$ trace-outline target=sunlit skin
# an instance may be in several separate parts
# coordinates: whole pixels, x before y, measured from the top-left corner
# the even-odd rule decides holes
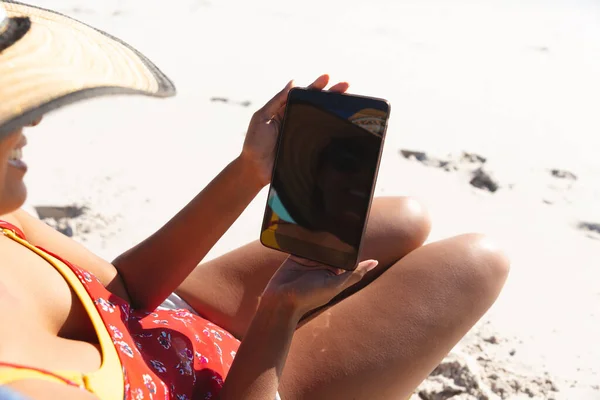
[[[23,179],[27,171],[26,165],[22,162],[9,161],[14,150],[18,150],[23,148],[28,143],[23,133],[23,128],[9,134],[4,139],[0,140],[0,215],[17,209],[23,205],[27,196],[27,190],[25,185]],[[31,127],[36,126],[41,122],[42,118],[39,118],[27,126]]]
[[[241,344],[218,399],[222,400],[243,400],[274,399],[277,389],[283,399],[371,399],[406,398],[490,307],[503,286],[510,266],[506,257],[481,234],[463,235],[423,246],[431,227],[427,212],[417,200],[404,197],[375,198],[366,230],[361,261],[356,271],[344,272],[264,248],[258,240],[210,261],[202,261],[211,249],[270,180],[278,134],[291,82],[252,116],[242,150],[192,201],[153,235],[109,263],[20,209],[28,195],[23,180],[27,169],[14,159],[25,142],[22,129],[0,139],[0,218],[20,228],[32,244],[50,250],[95,275],[107,289],[140,310],[153,310],[171,293],[176,292],[206,318],[241,339]],[[0,322],[0,361],[55,371],[93,372],[100,367],[102,359],[95,332],[84,307],[62,276],[42,258],[0,234]],[[35,400],[64,399],[99,400],[83,389],[32,379],[10,382],[7,386]],[[309,86],[315,91],[327,88],[330,76],[322,75]],[[346,92],[349,84],[342,82],[328,88],[333,91]],[[308,318],[304,317],[312,310],[319,310]]]

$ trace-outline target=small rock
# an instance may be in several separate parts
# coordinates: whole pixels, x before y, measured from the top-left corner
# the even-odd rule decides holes
[[[89,209],[85,206],[75,205],[71,205],[67,206],[35,206],[35,209],[41,219],[51,218],[58,220],[64,218],[76,218],[84,214]]]
[[[63,234],[68,237],[73,237],[74,233],[73,227],[72,226],[69,220],[65,219],[61,219],[63,220],[59,220],[57,226],[57,230]]]
[[[57,231],[69,237],[73,237],[74,233],[74,230],[69,220],[65,218],[56,219],[52,218],[45,218],[41,220]]]
[[[463,152],[461,157],[461,161],[465,162],[474,163],[482,163],[480,164],[486,163],[487,159],[484,157],[475,153]]]
[[[578,227],[579,229],[597,233],[600,234],[600,223],[583,222],[579,222]]]
[[[528,395],[533,398],[534,397],[538,394],[537,391],[534,390],[530,387],[528,386],[524,388],[523,392],[527,394]]]
[[[433,157],[426,154],[425,152],[419,151],[400,149],[400,154],[405,158],[410,160],[414,160],[418,161],[424,165],[430,167],[441,168],[447,171],[454,171],[459,169],[454,161],[450,160],[445,160]]]
[[[431,378],[426,381],[419,387],[418,392],[419,397],[423,400],[444,400],[466,392],[466,388],[456,385],[451,379],[441,376],[437,376]]]
[[[545,383],[550,390],[554,392],[558,392],[559,390],[556,384],[553,380],[549,379],[546,379]]]
[[[511,380],[513,381],[508,384],[514,389],[515,392],[517,392],[521,391],[522,387],[522,385],[519,381],[515,379],[516,380]]]
[[[509,351],[509,355],[512,356],[514,356],[516,354],[516,350],[514,349],[513,349]]]
[[[491,336],[487,338],[482,339],[486,342],[493,344],[498,344],[499,342],[496,336]]]
[[[485,171],[483,168],[479,168],[473,172],[472,178],[469,183],[473,186],[480,189],[487,190],[493,193],[499,189],[499,185],[490,173]]]
[[[427,155],[425,152],[419,151],[414,151],[410,150],[400,149],[400,152],[403,157],[407,159],[414,159],[421,162],[427,160]]]
[[[438,378],[444,378],[449,379],[457,386],[464,389],[464,393],[451,398],[462,399],[491,400],[498,399],[489,386],[483,380],[483,372],[480,364],[477,363],[475,359],[467,354],[453,350],[432,373],[429,379]]]
[[[213,97],[209,100],[212,102],[219,102],[228,103],[229,101],[229,99],[228,98],[220,97]]]
[[[513,388],[508,383],[503,380],[499,379],[498,379],[491,381],[491,390],[496,394],[502,398],[506,398],[508,396],[513,393]]]
[[[556,177],[556,178],[572,180],[577,180],[577,176],[571,172],[564,170],[556,169],[552,169],[551,172],[552,176]]]
[[[78,225],[77,223],[77,231],[81,234],[87,234],[91,233],[92,229],[91,228],[88,224],[83,224],[79,223]]]
[[[229,104],[238,105],[244,107],[249,107],[251,104],[251,102],[247,100],[243,101],[233,101],[227,98],[223,97],[213,97],[209,100],[212,102],[219,102]]]
[[[447,162],[445,166],[443,168],[445,171],[450,172],[454,171],[458,171],[459,168],[458,167],[455,163],[449,162]]]

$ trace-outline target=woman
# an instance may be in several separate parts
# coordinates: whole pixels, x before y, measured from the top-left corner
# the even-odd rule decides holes
[[[166,96],[174,93],[173,85],[151,62],[122,42],[63,16],[30,6],[0,1],[0,122],[0,249],[0,380],[6,390],[35,399],[272,399],[279,395],[284,399],[393,399],[407,397],[494,302],[508,274],[508,260],[483,235],[465,235],[423,246],[431,225],[422,205],[409,198],[376,198],[366,232],[363,260],[355,271],[345,273],[271,251],[254,242],[214,260],[200,264],[205,255],[261,189],[269,183],[278,128],[291,82],[253,115],[241,153],[181,211],[149,238],[109,263],[19,209],[27,196],[23,182],[26,166],[20,159],[25,141],[21,128],[39,124],[41,115],[64,104],[100,94],[127,93]],[[173,292],[188,303],[187,309],[168,310],[157,307]],[[320,76],[310,87],[321,90],[328,85],[328,76]],[[348,83],[338,83],[328,90],[347,91]]]

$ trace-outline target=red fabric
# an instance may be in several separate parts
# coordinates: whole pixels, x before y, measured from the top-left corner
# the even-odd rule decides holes
[[[24,233],[17,227],[7,222],[0,220],[0,229],[7,229],[12,231],[16,233],[15,234],[24,240],[26,240],[25,237]]]
[[[73,270],[88,292],[100,314],[118,352],[124,374],[126,400],[156,399],[193,400],[199,399],[206,400],[216,398],[223,384],[239,345],[239,341],[226,331],[208,321],[185,310],[156,310],[152,312],[131,309],[130,305],[124,300],[109,292],[94,275],[72,264],[47,250],[39,248],[62,261]],[[10,229],[25,240],[23,233],[18,228],[0,220],[0,228]]]

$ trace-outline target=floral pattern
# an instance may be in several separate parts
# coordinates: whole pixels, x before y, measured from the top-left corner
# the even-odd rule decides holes
[[[109,328],[112,332],[112,337],[119,340],[123,338],[123,335],[118,328],[117,328],[113,325],[109,325]]]
[[[136,389],[130,392],[131,394],[131,398],[137,400],[143,400],[144,398],[144,392],[139,388]]]
[[[219,341],[222,341],[223,340],[220,333],[219,332],[215,330],[211,330],[211,332],[213,335],[213,337]]]
[[[239,345],[239,341],[226,331],[204,319],[184,309],[144,311],[132,309],[127,302],[108,291],[94,275],[53,254],[56,259],[61,261],[73,271],[86,290],[93,302],[117,351],[122,366],[125,396],[124,400],[185,400],[198,399],[212,400],[217,398]],[[0,221],[0,226],[7,224]],[[21,239],[26,240],[20,233]]]
[[[147,374],[143,374],[143,380],[145,385],[148,390],[150,395],[150,399],[153,399],[153,395],[157,393],[157,387],[153,380],[151,376]]]
[[[166,372],[167,370],[163,363],[157,360],[151,360],[151,363],[153,367],[157,372],[162,373]]]
[[[162,331],[159,335],[158,337],[158,341],[163,348],[168,350],[171,346],[171,334],[164,331]]]
[[[192,351],[186,348],[179,352],[180,361],[177,365],[176,368],[181,375],[193,375],[193,355]]]
[[[103,311],[111,313],[114,313],[115,309],[115,305],[108,301],[103,298],[98,298],[95,302],[96,305],[100,306]]]
[[[132,349],[130,345],[123,341],[114,341],[115,345],[118,346],[119,350],[126,355],[131,358],[133,358],[134,354]]]

